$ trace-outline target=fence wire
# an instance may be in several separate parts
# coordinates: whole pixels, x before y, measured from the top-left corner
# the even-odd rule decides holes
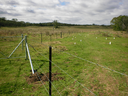
[[[9,56],[8,58],[12,57],[11,56],[16,50],[19,46],[24,40],[25,39],[24,37],[21,41],[16,47],[13,51]]]
[[[109,70],[114,72],[128,77],[128,75],[125,74],[117,71],[113,69],[111,69],[102,65],[95,63],[86,59],[84,59],[75,55],[69,53],[58,49],[54,47],[52,47],[52,48],[57,50],[61,52],[63,52],[67,54],[77,58],[88,62],[92,64],[96,65]]]
[[[61,83],[61,87],[63,85],[64,87],[63,89],[67,87],[69,87],[63,84],[60,80],[58,80]],[[34,60],[35,63],[39,66],[39,64]],[[30,45],[34,49],[34,52],[36,51],[33,46]],[[41,67],[38,68],[38,71]],[[62,90],[59,92],[62,93]],[[37,60],[42,62],[41,60]],[[70,82],[68,81],[68,82]],[[41,69],[42,70],[42,69]],[[43,72],[43,71],[42,72]],[[51,72],[51,71],[50,71]]]
[[[78,83],[84,88],[95,96],[98,96],[95,94],[90,90],[86,87],[84,86],[74,78],[65,71],[52,61],[51,61],[46,57],[35,49],[32,45],[28,44],[31,46],[32,46],[33,49],[41,55],[46,59],[49,61],[57,67],[66,74],[75,81],[77,81],[77,83]]]
[[[0,52],[5,58],[0,58],[0,59],[4,59],[15,58],[24,58],[24,56],[16,57],[11,57],[12,55],[17,49],[20,45],[25,39],[26,38],[22,38],[22,40],[20,42],[11,53],[8,57],[1,51]],[[7,36],[8,38],[12,37],[10,38],[15,37],[23,37],[21,36]],[[6,38],[6,37],[5,36],[5,38]]]
[[[4,54],[4,53],[0,51],[0,52],[4,57],[9,58],[5,55]]]
[[[0,38],[19,38],[23,36],[21,36],[0,36]]]
[[[58,50],[57,51],[65,53],[74,57],[85,61],[90,63],[101,67],[114,72],[128,77],[128,75],[125,74],[117,71],[113,69],[111,69],[102,65],[96,63],[83,58],[77,56],[69,53],[62,50],[60,50],[54,47],[51,48]],[[49,46],[45,44],[44,44],[42,45]]]
[[[58,81],[60,82],[61,86],[63,85],[64,86],[63,90],[62,89],[59,93],[61,94],[64,89],[65,89],[69,86],[64,85],[59,79]],[[39,66],[39,65],[34,59],[33,61],[37,64],[35,65]],[[43,73],[44,74],[43,70],[41,68],[41,70]],[[34,51],[36,51],[35,48]],[[33,47],[32,45],[31,47]],[[40,59],[39,61],[41,61]],[[41,56],[42,56],[42,55],[41,54]],[[38,70],[39,70],[39,69],[38,68]],[[50,72],[51,72],[51,71],[50,70]],[[68,82],[69,84],[69,81]]]
[[[44,73],[42,69],[40,70],[43,72],[47,79],[53,86],[60,96],[61,96],[60,92],[58,90],[52,82],[52,81],[49,80],[48,76]],[[33,48],[35,47],[33,47],[29,44],[35,51],[37,51]],[[35,62],[38,67],[39,65]],[[41,78],[40,77],[40,79],[41,79]]]
[[[44,87],[48,94],[50,93],[48,91],[42,80],[37,72],[35,72],[37,75],[39,79],[42,83]]]

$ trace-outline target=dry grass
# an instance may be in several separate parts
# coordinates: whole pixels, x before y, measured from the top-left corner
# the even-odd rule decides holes
[[[53,35],[60,34],[61,31],[63,34],[67,33],[69,35],[73,33],[80,33],[85,32],[91,34],[101,34],[106,37],[107,37],[111,36],[109,35],[112,34],[116,37],[123,37],[128,38],[128,36],[127,32],[123,31],[114,31],[110,28],[99,27],[93,28],[91,26],[81,27],[68,27],[64,26],[57,29],[54,29],[53,31],[53,27],[37,27],[31,26],[33,27],[26,27],[18,28],[20,27],[16,28],[12,28],[4,27],[0,28],[0,36],[21,36],[21,34],[27,35],[31,35],[36,36],[34,35],[43,33],[43,35],[50,36],[48,35]]]

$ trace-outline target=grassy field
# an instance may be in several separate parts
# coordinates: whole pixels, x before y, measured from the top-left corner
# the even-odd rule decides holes
[[[54,31],[52,27],[30,27],[12,28],[4,27],[0,29],[0,58],[4,58],[10,55],[11,53],[19,43],[21,41],[21,37],[17,38],[1,38],[7,36],[21,36],[21,34],[28,36],[28,42],[30,53],[32,60],[34,68],[39,73],[47,74],[49,71],[49,46],[53,46],[52,55],[52,72],[57,74],[52,83],[52,96],[94,96],[94,94],[98,96],[128,96],[128,76],[123,75],[101,67],[95,64],[98,64],[128,75],[128,33],[121,31],[114,31],[110,28],[102,27],[83,26],[79,26],[67,27],[63,26],[58,29],[54,29]],[[48,81],[42,81],[44,82],[38,81],[33,82],[27,81],[31,75],[31,69],[30,65],[29,60],[25,60],[25,44],[23,41],[24,49],[22,50],[21,44],[16,50],[11,57],[24,57],[22,58],[0,59],[0,96],[11,96],[15,95],[22,96],[48,96],[48,91],[49,85]],[[41,32],[42,34],[42,44],[41,41]],[[61,31],[62,33],[62,39],[61,36]],[[108,43],[111,42],[111,45]]]

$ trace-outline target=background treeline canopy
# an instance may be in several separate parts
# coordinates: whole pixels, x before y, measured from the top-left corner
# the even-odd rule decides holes
[[[16,19],[8,20],[4,17],[0,17],[0,27],[19,27],[32,26],[54,26],[55,28],[59,28],[59,26],[92,26],[90,25],[95,26],[100,26],[96,24],[89,24],[83,25],[77,24],[73,24],[61,23],[56,20],[52,21],[54,22],[40,23],[33,23],[21,21],[19,21]],[[110,26],[108,25],[100,25],[103,26]]]
[[[78,24],[73,24],[61,23],[56,20],[52,21],[54,22],[40,23],[33,23],[21,21],[19,21],[16,19],[8,20],[4,17],[0,17],[0,27],[18,27],[33,26],[55,26],[53,27],[58,28],[59,26],[82,26],[80,25]],[[115,17],[110,21],[110,23],[111,25],[114,30],[119,31],[127,31],[128,33],[128,16],[124,15],[119,15],[121,16]],[[100,25],[92,24],[92,26],[98,26]],[[101,25],[99,26],[103,26],[107,27],[109,25]],[[91,26],[88,24],[84,25],[82,25],[83,26]]]
[[[16,20],[18,19],[6,20],[6,18],[4,17],[0,17],[0,27],[19,27],[32,26],[53,26],[53,25],[57,28],[59,26],[80,26],[77,24],[72,24],[60,23],[56,20],[52,21],[54,22],[40,23],[33,23],[21,21]]]

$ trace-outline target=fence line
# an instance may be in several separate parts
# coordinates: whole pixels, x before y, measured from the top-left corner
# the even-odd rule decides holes
[[[52,82],[50,79],[49,81],[49,79],[45,73],[44,73],[42,69],[41,69],[44,74],[49,82],[50,82],[57,91],[59,94],[61,96],[61,94],[60,93]],[[33,48],[35,47],[33,47],[29,44],[35,51],[37,51]],[[40,66],[36,63],[36,62],[35,60],[36,65]]]
[[[52,48],[57,50],[61,52],[63,52],[74,57],[79,59],[90,63],[101,67],[114,72],[125,76],[128,76],[128,75],[125,74],[117,71],[104,66],[96,63],[83,58],[77,56],[64,51],[58,49],[54,47],[52,47]],[[96,96],[93,92],[86,87],[78,81],[77,81],[78,80],[74,78],[65,71],[52,61],[51,61],[46,57],[38,51],[31,45],[29,44],[33,49],[45,58],[52,63],[58,68],[66,74],[71,78],[78,83],[87,90],[91,93]],[[24,37],[21,41],[9,56],[10,57],[8,57],[4,59],[13,58],[20,58],[18,57],[11,57],[12,55],[19,46],[23,41],[25,39]],[[33,68],[32,72],[34,75],[34,71],[32,63],[31,58],[29,55],[30,55],[28,45],[26,42],[26,46],[28,54],[31,66],[32,70]],[[39,76],[38,77],[44,86],[45,89],[48,93],[48,91],[44,84],[43,83],[42,79],[40,77],[37,72],[35,73]],[[53,85],[55,89],[56,89],[60,96],[62,95],[60,94],[63,90],[60,92],[58,91],[54,85]],[[44,74],[51,83],[52,83],[52,80],[51,82],[45,74]],[[0,52],[2,55],[6,57],[2,52]],[[21,36],[16,36],[17,37],[23,37]],[[10,36],[11,38],[15,36],[13,36]],[[43,44],[43,45],[48,46],[48,45]],[[68,87],[67,85],[66,89]]]
[[[104,66],[93,62],[86,59],[84,59],[75,55],[69,53],[64,51],[59,50],[61,52],[63,52],[67,54],[77,58],[88,62],[92,64],[96,65],[109,70],[114,72],[128,77],[128,75],[125,74],[117,71]],[[57,49],[58,50],[58,49],[53,47],[53,49]]]
[[[21,42],[17,45],[10,55],[8,57],[5,55],[0,51],[1,54],[5,57],[7,58],[0,58],[0,59],[4,59],[15,58],[24,58],[22,57],[11,57],[12,55],[20,45],[22,42],[22,50],[23,48],[23,42],[25,38],[23,38],[23,34],[22,36],[6,36],[9,37],[22,37],[22,38]]]
[[[1,54],[7,58],[9,58],[7,56],[3,54],[4,53],[0,51]]]
[[[0,37],[1,38],[16,38],[14,37],[19,38],[23,36],[3,36],[5,37],[1,36]]]
[[[35,72],[42,83],[44,87],[48,94],[49,94],[49,93],[42,80],[38,74],[39,73]]]
[[[66,86],[62,82],[60,82],[60,80],[58,80],[64,87],[68,87]],[[37,62],[35,61],[36,65],[39,66],[39,64],[37,64]],[[34,48],[34,47],[29,44],[34,49],[34,51],[36,51]],[[39,61],[43,62],[40,59]],[[62,92],[62,89],[60,93]],[[39,69],[38,69],[39,70]],[[42,69],[41,70],[42,70]],[[43,72],[43,71],[42,71]],[[51,72],[51,71],[50,72]]]
[[[69,53],[62,50],[60,50],[54,47],[51,48],[55,49],[61,52],[63,52],[74,57],[85,61],[90,63],[101,67],[109,70],[114,72],[128,77],[128,75],[125,74],[117,71],[104,66],[93,62],[86,59],[84,59],[75,55]],[[48,46],[48,45],[42,43],[43,45]]]
[[[69,86],[64,85],[59,79],[58,81],[65,87],[63,89],[68,87]],[[35,60],[36,65],[38,65],[39,66],[36,61]],[[61,90],[60,92],[61,94],[63,90]],[[44,73],[42,69],[40,70]],[[50,72],[51,72],[51,71],[50,70]]]
[[[71,78],[75,81],[76,81],[83,87],[91,93],[96,96],[96,94],[95,94],[90,90],[86,87],[81,84],[81,83],[76,80],[70,75],[58,66],[52,61],[49,60],[49,59],[39,52],[33,47],[32,48],[41,55],[46,59],[51,62],[53,63],[51,64],[53,64],[59,68],[59,69],[65,73]],[[29,43],[29,45],[30,45],[30,44]],[[31,44],[31,46],[32,46],[32,45]]]
[[[47,34],[47,32],[42,34],[43,33],[40,33],[41,37],[40,35],[40,40],[42,44],[42,39],[43,35],[48,36],[49,40],[52,41],[52,38],[54,34],[54,39],[57,39],[57,35],[59,38],[64,38],[66,36],[63,34],[67,34],[70,35],[72,33],[73,34],[78,32],[69,32],[69,31],[65,33],[61,31],[53,33],[51,33],[48,32]]]
[[[55,89],[56,89],[59,94],[61,93],[59,92],[55,86],[52,82],[53,81],[50,81],[46,74],[44,73],[42,69],[41,70],[46,77],[49,82],[51,82],[51,84],[52,84]],[[40,66],[36,63],[36,62],[35,60],[36,65]],[[60,95],[60,96],[61,96],[62,95]]]
[[[69,87],[65,85],[64,85],[59,79],[58,81],[65,87],[62,89]],[[39,66],[39,65],[35,60],[36,65]],[[63,90],[61,90],[60,92],[61,94]],[[42,70],[42,69],[40,70],[44,73]],[[29,45],[32,47],[34,46]],[[36,51],[35,48],[34,51]],[[43,62],[40,60],[39,60],[39,61]],[[39,70],[39,69],[38,68],[38,70]],[[50,70],[50,72],[51,72],[51,71]]]
[[[25,56],[20,56],[22,57],[16,57],[4,58],[0,58],[1,59],[9,59],[20,58],[25,58]]]
[[[75,81],[76,81],[83,87],[91,93],[96,96],[93,92],[86,87],[81,84],[81,83],[76,80],[74,79],[76,78],[74,78],[62,69],[54,63],[55,62],[49,61],[51,62],[56,66],[62,71],[67,74],[67,75]]]
[[[109,70],[114,72],[128,77],[128,75],[125,74],[117,71],[104,66],[93,62],[82,58],[75,55],[71,54],[67,52],[63,52],[77,58],[88,62],[92,64],[96,65]]]
[[[63,52],[76,58],[80,59],[95,65],[99,66],[108,70],[112,71],[119,74],[124,75],[124,76],[128,76],[128,75],[125,74],[117,71],[104,66],[93,62],[86,59],[83,59],[84,58],[78,57],[79,56],[74,55],[64,51],[65,51],[59,50],[60,52]],[[52,62],[55,66],[57,66],[59,69],[62,70],[63,72],[66,73],[63,69],[61,69],[59,66],[56,65],[55,63],[53,63],[52,61],[49,61]],[[90,92],[91,90],[88,89],[88,88],[86,88],[85,86],[81,86],[87,89],[86,90],[88,90]],[[53,49],[55,49],[58,50],[58,49],[53,47]],[[49,46],[44,44],[42,45]],[[70,78],[70,75],[67,73]],[[75,80],[72,76],[71,77],[73,79]],[[81,83],[77,81],[81,85]],[[95,95],[93,92],[91,92],[93,94]],[[49,60],[48,58],[47,60]],[[45,56],[43,55],[46,58]],[[62,91],[64,91],[62,90]],[[33,47],[34,48],[34,47]],[[35,50],[35,49],[34,49]]]
[[[9,56],[8,58],[12,57],[11,56],[19,46],[23,41],[25,39],[24,37],[21,41],[13,51]]]

